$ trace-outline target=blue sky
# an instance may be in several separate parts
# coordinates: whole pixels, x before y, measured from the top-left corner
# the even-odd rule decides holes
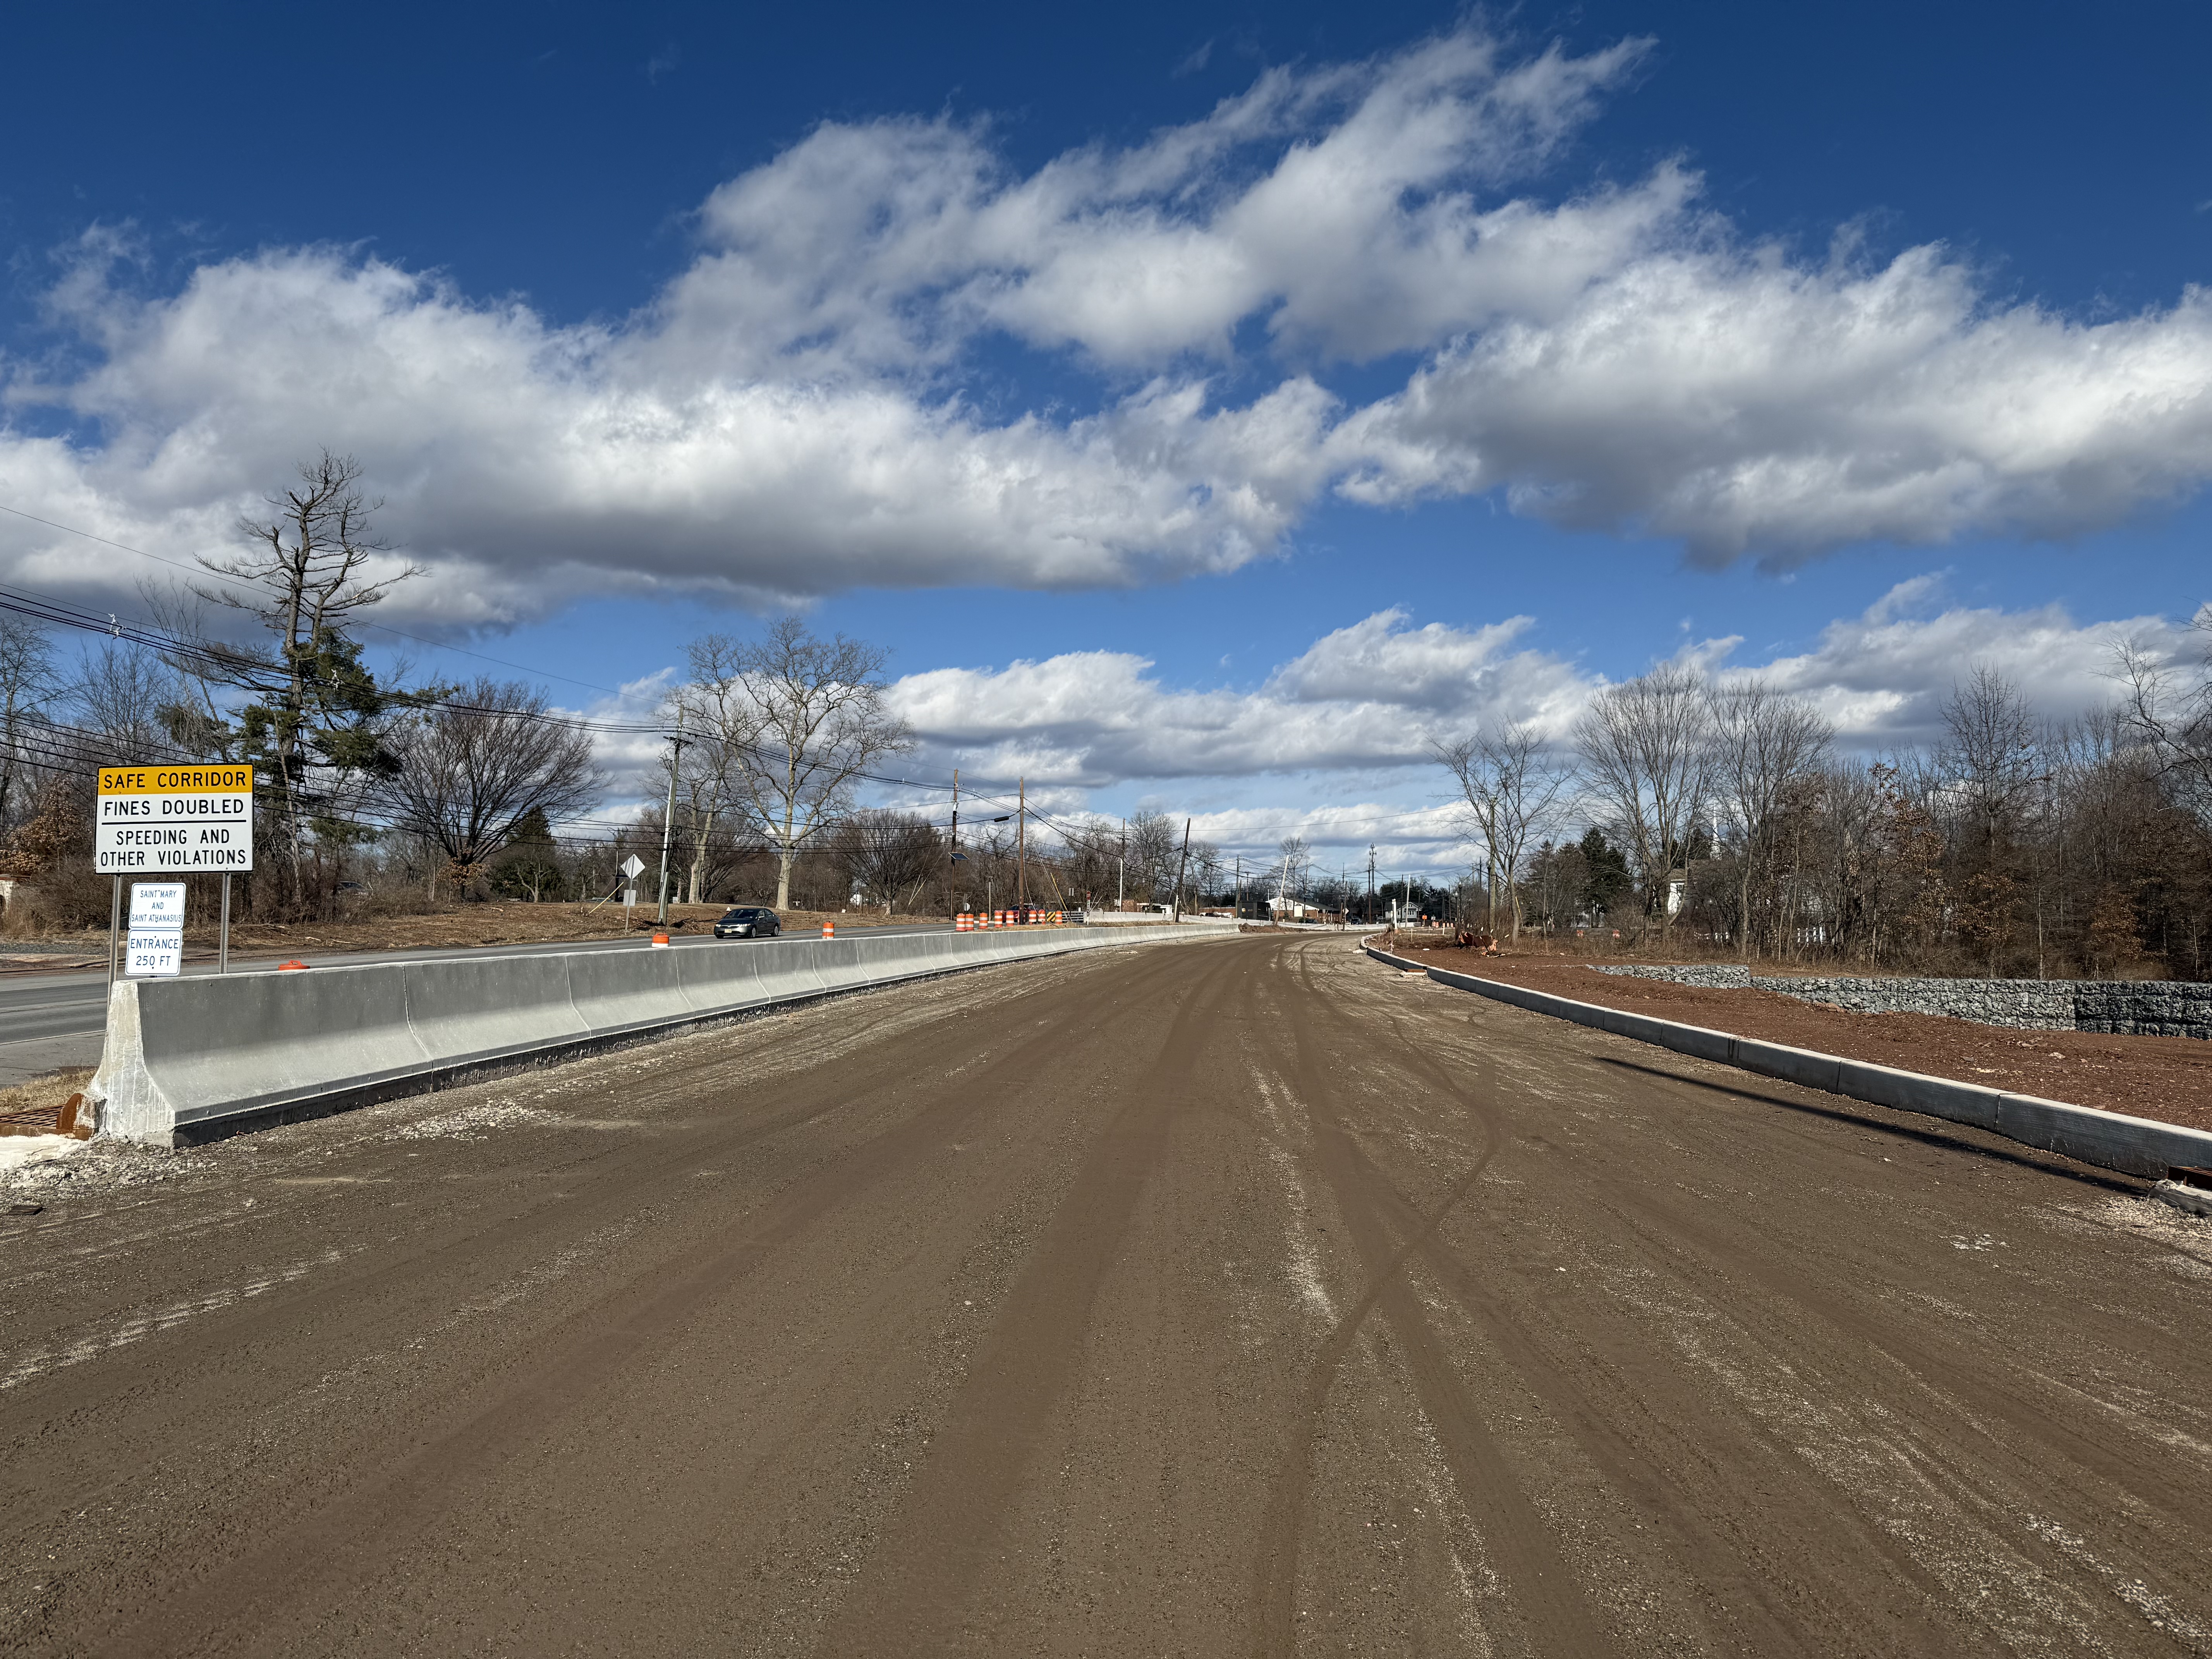
[[[1591,5],[1480,14],[1425,6],[1055,9],[381,8],[56,9],[10,24],[18,75],[0,112],[0,502],[173,558],[220,545],[228,519],[318,442],[360,453],[430,575],[386,620],[538,670],[570,707],[635,709],[702,629],[740,632],[781,601],[889,647],[930,769],[1027,775],[1057,808],[1192,810],[1223,843],[1259,849],[1293,829],[1330,848],[1382,839],[1405,861],[1449,862],[1421,746],[1482,720],[1565,723],[1594,685],[1685,650],[1724,672],[1759,669],[1824,702],[1857,750],[1918,739],[1964,664],[1994,660],[2060,715],[2093,699],[2117,638],[2178,651],[2202,591],[2212,391],[2212,111],[2195,80],[2212,26],[2192,8]],[[126,605],[145,562],[20,521],[0,524],[0,583]],[[619,782],[643,757],[610,748]]]

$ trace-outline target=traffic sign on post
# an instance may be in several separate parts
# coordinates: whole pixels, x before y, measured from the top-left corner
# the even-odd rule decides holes
[[[110,984],[116,977],[118,936],[121,930],[121,884],[125,874],[214,873],[223,877],[218,970],[227,971],[230,875],[252,871],[254,769],[249,765],[163,764],[103,767],[98,771],[94,853],[96,869],[113,878],[110,951]],[[134,884],[130,973],[136,975],[171,975],[180,971],[183,884]],[[151,942],[173,937],[168,932],[149,933],[143,953],[137,918],[140,890],[174,890],[175,949]]]
[[[132,883],[124,972],[132,977],[176,976],[181,972],[182,936],[186,889],[185,883]]]
[[[249,766],[164,766],[105,767],[100,769],[95,842],[96,867],[105,874],[246,872],[252,869],[252,768]]]

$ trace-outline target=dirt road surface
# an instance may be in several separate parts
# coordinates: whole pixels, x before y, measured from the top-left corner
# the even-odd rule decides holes
[[[2212,1227],[2141,1198],[2137,1185],[1945,1126],[1762,1082],[1400,976],[1338,939],[1261,937],[1087,955],[860,996],[554,1070],[175,1154],[93,1150],[0,1231],[0,1651],[44,1654],[2162,1654],[2212,1652]]]

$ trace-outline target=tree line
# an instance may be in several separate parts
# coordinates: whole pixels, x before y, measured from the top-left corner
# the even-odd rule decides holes
[[[1600,692],[1560,745],[1527,724],[1507,724],[1434,749],[1451,778],[1476,858],[1476,887],[1494,933],[1620,932],[1626,941],[1698,942],[1743,957],[2001,976],[2208,977],[2212,956],[2212,672],[2128,648],[2111,665],[2115,692],[2105,705],[2070,721],[2037,718],[2018,685],[1990,665],[1973,665],[1943,702],[1940,738],[1864,760],[1838,755],[1832,726],[1813,704],[1755,678],[1719,682],[1672,664]]]
[[[465,898],[608,899],[633,854],[647,866],[642,897],[657,902],[664,860],[672,901],[750,900],[823,909],[860,901],[909,911],[1133,901],[1200,902],[1218,887],[1220,854],[1160,813],[1069,819],[971,797],[967,818],[860,804],[915,740],[886,701],[884,651],[784,617],[752,640],[708,634],[689,647],[689,674],[643,730],[661,736],[659,798],[638,817],[593,825],[608,784],[593,742],[605,727],[557,712],[539,687],[486,676],[449,684],[369,667],[358,634],[368,613],[422,569],[391,555],[353,459],[324,453],[237,528],[242,552],[200,560],[205,576],[169,589],[140,589],[152,625],[118,623],[70,663],[55,642],[64,606],[0,608],[0,873],[24,889],[15,917],[74,927],[106,920],[109,884],[89,859],[97,769],[151,761],[252,763],[257,769],[256,863],[234,895],[240,915],[265,920],[323,919],[370,902],[397,908]]]

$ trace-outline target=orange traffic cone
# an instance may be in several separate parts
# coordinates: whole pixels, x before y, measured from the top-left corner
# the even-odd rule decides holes
[[[825,939],[830,939],[835,938],[834,922],[825,921],[822,931],[822,937]]]

